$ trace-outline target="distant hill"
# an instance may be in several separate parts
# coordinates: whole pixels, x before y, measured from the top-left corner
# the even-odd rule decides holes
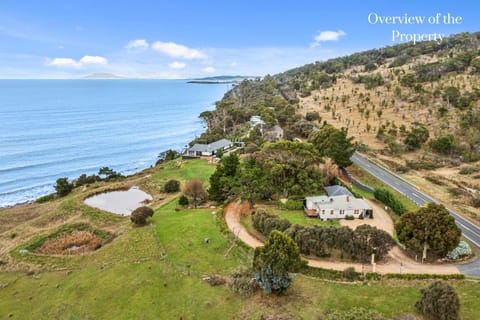
[[[109,73],[95,73],[82,77],[85,79],[125,79],[126,77],[121,76]]]
[[[200,78],[197,78],[189,80],[188,83],[199,83],[209,84],[228,83],[238,83],[246,79],[255,79],[256,77],[249,76],[233,75],[223,75],[221,76],[216,76]]]

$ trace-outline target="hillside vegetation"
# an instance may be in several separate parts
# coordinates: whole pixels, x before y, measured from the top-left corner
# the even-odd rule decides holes
[[[362,52],[321,62],[316,62],[272,76],[266,76],[261,80],[244,81],[227,93],[214,111],[208,111],[201,114],[210,129],[197,140],[210,142],[222,136],[247,141],[247,152],[254,151],[268,138],[268,132],[275,124],[283,127],[285,140],[307,139],[326,122],[338,128],[346,128],[349,136],[354,137],[359,151],[368,153],[386,166],[406,176],[422,189],[432,190],[449,205],[455,206],[469,218],[480,220],[480,163],[480,33],[464,33],[449,37],[440,43],[432,42],[410,43]],[[250,129],[249,120],[252,115],[260,115],[265,122],[264,128]]]

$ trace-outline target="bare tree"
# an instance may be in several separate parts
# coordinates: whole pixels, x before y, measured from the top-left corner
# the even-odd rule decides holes
[[[197,209],[197,205],[206,199],[206,192],[204,188],[203,183],[198,179],[194,178],[187,182],[184,188],[183,193],[187,196],[193,199],[194,206]]]

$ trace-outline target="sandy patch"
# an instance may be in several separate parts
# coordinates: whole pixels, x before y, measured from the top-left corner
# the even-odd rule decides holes
[[[347,226],[353,229],[355,229],[360,225],[366,224],[388,232],[389,234],[393,236],[394,229],[394,225],[392,220],[387,212],[380,206],[374,202],[368,199],[364,199],[373,210],[373,219],[365,218],[367,219],[355,219],[353,220],[339,219],[340,226]]]
[[[152,196],[141,190],[137,187],[133,187],[128,190],[124,191],[115,191],[103,193],[87,198],[84,202],[88,205],[102,210],[118,214],[125,215],[130,215],[132,211],[139,207],[143,205],[145,200],[151,201],[153,199]]]

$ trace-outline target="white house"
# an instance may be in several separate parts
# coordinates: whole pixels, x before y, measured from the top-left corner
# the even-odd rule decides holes
[[[204,157],[214,156],[219,149],[226,150],[232,147],[235,144],[229,140],[225,139],[222,139],[215,142],[208,144],[196,144],[186,150],[183,155],[185,157],[193,157],[191,158],[197,157],[206,156]]]
[[[250,120],[250,124],[251,128],[253,128],[259,125],[262,127],[265,123],[260,116],[253,115],[255,116],[251,116]]]
[[[304,203],[304,211],[307,216],[318,216],[321,220],[338,219],[342,219],[351,216],[355,218],[364,217],[371,217],[373,210],[363,199],[356,198],[345,188],[338,186],[333,186],[331,187],[326,187],[327,195],[308,197],[305,198]]]

